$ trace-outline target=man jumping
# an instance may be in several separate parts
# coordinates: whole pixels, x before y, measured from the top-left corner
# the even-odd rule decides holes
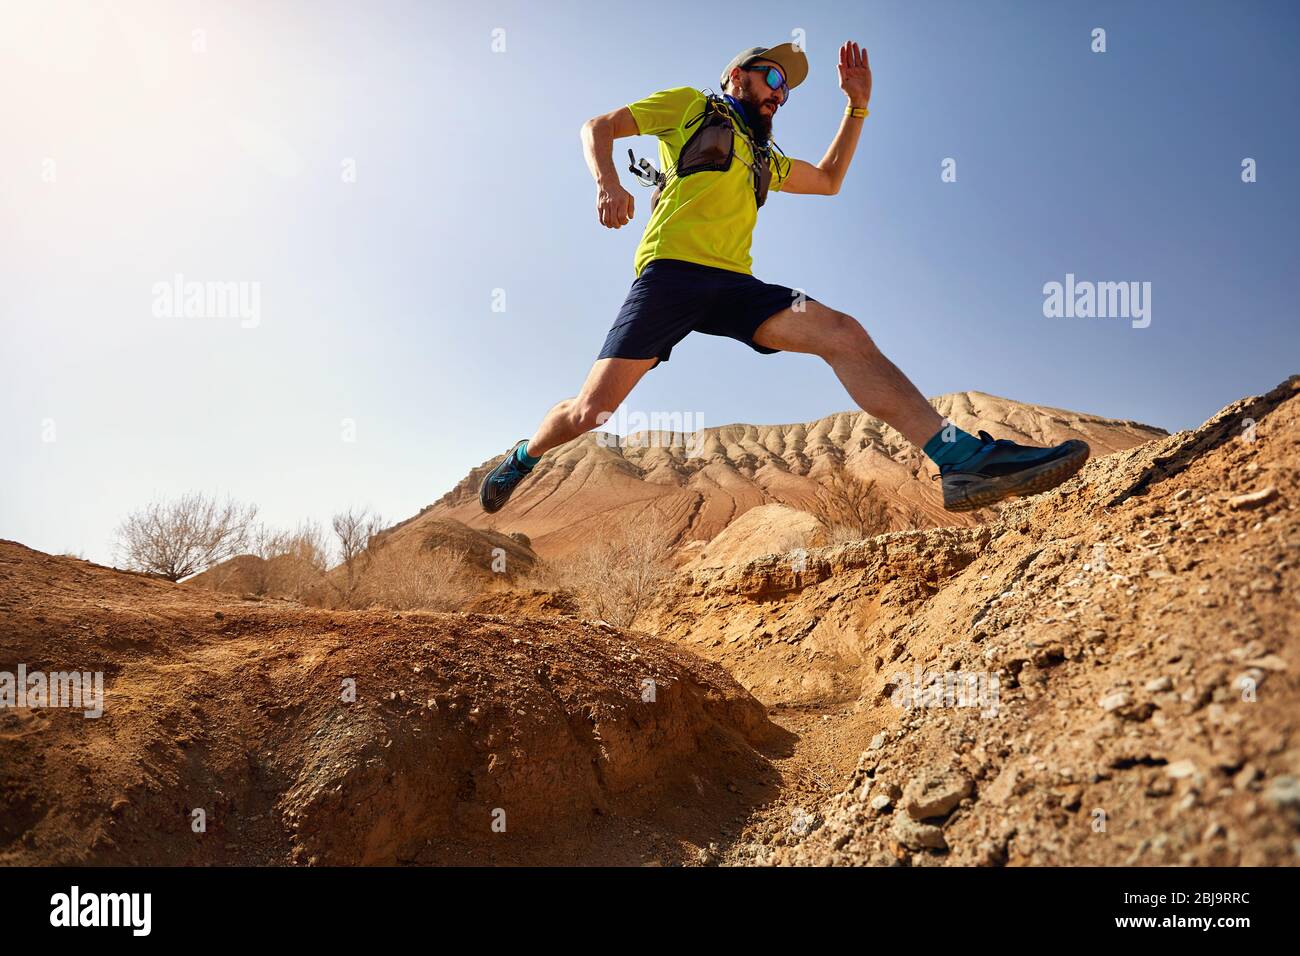
[[[691,331],[734,338],[765,354],[788,351],[818,355],[829,364],[854,401],[868,413],[892,426],[938,465],[946,510],[965,511],[1056,487],[1080,469],[1090,454],[1086,443],[1074,440],[1049,448],[1028,447],[980,433],[975,437],[945,422],[854,318],[787,287],[762,282],[751,274],[750,237],[769,189],[798,194],[835,195],[848,171],[867,112],[873,83],[866,53],[850,41],[839,50],[839,86],[848,98],[845,114],[827,152],[818,164],[787,158],[770,141],[773,117],[808,74],[806,55],[793,44],[745,49],[721,73],[721,98],[687,87],[665,90],[587,122],[581,130],[586,161],[596,181],[598,219],[605,227],[619,229],[633,219],[634,198],[620,183],[612,156],[613,140],[642,134],[658,136],[661,174],[644,161],[633,172],[657,183],[650,217],[635,255],[636,280],[578,396],[555,404],[529,439],[518,442],[482,481],[479,498],[486,512],[498,512],[544,453],[598,426],[622,403],[647,370],[669,359],[672,348]]]

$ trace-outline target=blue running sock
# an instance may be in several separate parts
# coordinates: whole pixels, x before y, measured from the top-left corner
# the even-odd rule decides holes
[[[530,470],[540,461],[540,457],[532,457],[527,452],[527,442],[523,442],[516,447],[515,454],[516,461],[524,471]]]
[[[928,440],[922,451],[938,466],[955,465],[967,460],[984,445],[980,439],[951,424],[946,424],[943,428]]]

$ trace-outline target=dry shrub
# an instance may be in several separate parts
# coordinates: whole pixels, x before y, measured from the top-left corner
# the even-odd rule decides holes
[[[329,563],[329,550],[324,531],[315,522],[305,522],[290,532],[258,527],[253,536],[253,553],[264,560],[255,571],[257,588],[255,593],[286,596],[301,600],[320,587]]]
[[[893,527],[890,509],[876,489],[874,480],[862,478],[840,466],[834,469],[818,490],[811,512],[821,525],[819,536],[828,546],[862,540],[891,531]]]
[[[536,569],[525,583],[529,586],[551,591],[569,592],[585,614],[619,627],[631,627],[638,616],[652,601],[665,581],[672,573],[671,559],[673,535],[657,516],[651,516],[609,537],[597,540],[580,550]]]
[[[429,610],[442,611],[460,609],[474,593],[465,551],[445,549],[422,550],[415,552],[382,546],[372,550],[353,594],[351,604],[355,607],[381,607],[396,610]]]
[[[909,503],[904,509],[903,515],[904,527],[908,529],[923,529],[935,526],[935,522],[930,517],[921,507],[913,503]]]
[[[245,551],[249,529],[257,510],[255,506],[243,506],[229,500],[222,502],[201,493],[189,493],[169,502],[157,501],[130,515],[117,529],[117,549],[127,568],[157,575],[174,582],[203,571]]]

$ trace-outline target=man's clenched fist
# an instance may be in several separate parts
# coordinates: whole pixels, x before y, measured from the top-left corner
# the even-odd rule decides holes
[[[634,210],[634,196],[619,184],[614,184],[607,187],[597,187],[597,203],[598,217],[601,224],[609,228],[619,229],[633,218]]]

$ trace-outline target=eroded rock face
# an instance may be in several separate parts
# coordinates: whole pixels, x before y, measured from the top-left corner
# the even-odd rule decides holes
[[[773,631],[815,618],[814,636],[839,614],[850,614],[836,644],[843,670],[860,676],[860,697],[840,704],[862,750],[858,766],[821,808],[823,825],[810,834],[774,839],[761,820],[732,858],[771,864],[1050,865],[1295,865],[1300,747],[1300,526],[1300,379],[1292,379],[1267,394],[1233,403],[1200,428],[1095,460],[1057,491],[1012,503],[978,538],[975,531],[919,533],[905,548],[916,555],[958,554],[922,580],[924,561],[891,562],[899,549],[888,537],[865,550],[888,555],[865,576],[827,552],[809,552],[810,579],[768,601],[765,627]],[[743,584],[726,600],[715,578],[664,615],[679,638],[722,660],[763,699],[787,686],[754,676],[736,641],[711,648],[696,637],[724,631],[743,610]],[[762,580],[762,568],[731,571],[733,582]],[[961,675],[973,682],[934,680]]]
[[[893,533],[864,541],[797,554],[770,555],[723,569],[703,568],[681,573],[637,624],[721,663],[748,689],[768,705],[853,700],[860,694],[865,666],[873,674],[878,664],[908,663],[900,656],[904,645],[889,643],[883,653],[868,654],[866,649],[888,642],[904,614],[928,601],[940,585],[980,556],[992,536],[986,526]]]

